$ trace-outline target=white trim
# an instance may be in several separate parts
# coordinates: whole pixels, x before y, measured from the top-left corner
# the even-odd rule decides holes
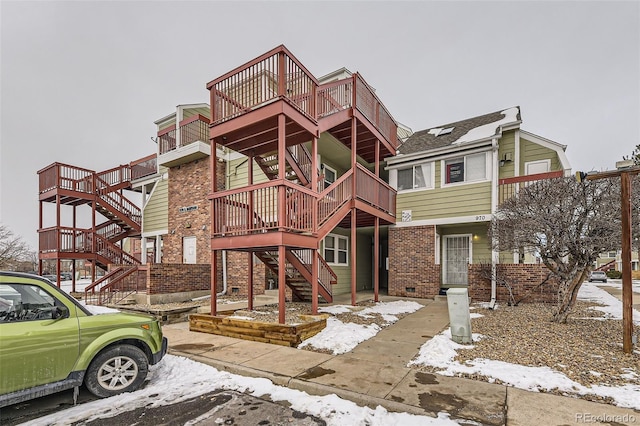
[[[542,137],[523,130],[521,130],[522,135],[528,140],[551,150],[555,151],[561,164],[562,168],[570,174],[571,167],[568,159],[565,152],[566,146]]]
[[[486,151],[491,145],[491,139],[487,139],[479,142],[465,143],[461,146],[449,146],[439,149],[428,150],[410,154],[401,154],[391,157],[384,158],[387,164],[386,170],[388,170],[398,166],[400,164],[411,161],[420,161],[420,159],[428,159],[428,161],[436,161],[443,158],[452,158],[460,155],[462,152],[467,153]]]
[[[335,245],[333,249],[335,255],[334,258],[337,262],[338,258],[339,249],[338,248],[339,244],[338,242],[340,238],[346,240],[346,263],[332,262],[327,261],[327,264],[337,266],[349,266],[350,254],[350,238],[344,235],[328,233],[322,240],[322,255],[326,262],[325,252],[326,248],[325,243],[325,239],[328,237],[334,237]]]
[[[542,159],[544,160],[539,160],[529,161],[524,163],[524,167],[525,175],[528,175],[533,174],[528,172],[528,166],[535,164],[546,164],[547,171],[541,173],[545,173],[551,171],[551,159]]]
[[[336,169],[333,168],[325,163],[323,163],[322,162],[321,167],[323,178],[323,189],[325,184],[327,183],[326,179],[326,175],[324,174],[324,170],[327,169],[333,172],[334,176],[334,181],[329,184],[329,185],[333,183],[338,179],[338,175]]]
[[[466,237],[468,241],[468,256],[467,263],[468,265],[473,264],[472,250],[473,240],[473,234],[450,234],[442,236],[443,240],[443,244],[442,249],[443,253],[442,272],[442,284],[452,284],[446,280],[447,262],[448,262],[446,252],[447,239],[451,238],[455,238]],[[468,268],[467,269],[467,286],[469,281]]]
[[[414,192],[425,191],[436,189],[435,184],[435,171],[436,165],[434,161],[423,161],[421,162],[414,162],[410,164],[404,165],[396,169],[390,170],[390,185],[396,190],[398,194],[410,193]],[[421,166],[429,164],[429,177],[431,186],[427,186],[423,187],[399,190],[397,184],[397,174],[399,170],[404,170],[418,166],[423,167]],[[391,176],[393,173],[393,185],[391,182]],[[413,178],[415,182],[415,171],[414,173]]]
[[[441,242],[441,236],[439,233],[435,232],[435,244],[434,263],[439,266],[440,262]]]
[[[141,234],[141,237],[146,238],[154,237],[159,236],[166,235],[170,232],[166,229],[162,230],[148,232],[145,232]]]
[[[514,148],[514,177],[520,176],[520,151],[521,153],[520,144],[520,134],[521,130],[519,129],[515,131]]]
[[[440,160],[441,182],[440,188],[446,188],[465,185],[489,182],[492,180],[491,165],[488,159],[487,153],[491,151],[485,150],[484,151],[459,153],[459,155],[452,156],[448,158],[444,158]],[[464,180],[463,182],[446,183],[446,161],[452,159],[462,157],[464,164],[464,168],[466,172],[467,167],[467,156],[478,154],[485,152],[485,178],[481,180],[468,181]],[[466,173],[465,174],[465,178],[466,180]]]
[[[396,222],[395,227],[409,227],[418,226],[439,225],[462,224],[479,223],[490,222],[492,218],[492,213],[487,213],[485,214],[475,215],[469,216],[428,219],[406,222]]]

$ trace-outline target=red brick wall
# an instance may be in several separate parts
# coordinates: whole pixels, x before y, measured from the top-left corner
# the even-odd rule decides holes
[[[210,264],[148,264],[149,269],[147,277],[147,288],[148,294],[160,294],[197,291],[202,290],[210,290],[211,286],[211,272]],[[218,292],[222,290],[222,280],[217,284]]]
[[[232,251],[227,251],[227,294],[244,296],[248,296],[248,254],[244,252]],[[266,269],[265,265],[254,257],[253,274],[253,290],[254,294],[264,294],[266,286]]]
[[[389,275],[388,294],[392,296],[400,296],[424,298],[432,298],[439,294],[440,286],[440,265],[435,265],[435,226],[417,226],[415,227],[398,227],[389,229]]]
[[[210,202],[207,198],[210,188],[209,159],[202,159],[170,168],[168,194],[169,199],[168,220],[169,232],[164,243],[163,263],[183,263],[183,237],[196,236],[196,264],[210,264],[211,260],[210,239]],[[185,212],[180,212],[179,208],[197,206],[196,210]]]
[[[498,303],[509,303],[509,289],[504,285],[500,284],[504,279],[511,287],[515,301],[519,301],[531,290],[530,295],[521,303],[555,303],[557,299],[557,279],[552,277],[547,283],[532,291],[538,285],[547,277],[549,271],[543,264],[500,264],[496,267],[497,283],[496,294]],[[491,276],[482,272],[482,269],[490,268],[490,265],[471,264],[469,268],[469,294],[473,301],[490,301],[491,295],[491,280],[483,277]]]

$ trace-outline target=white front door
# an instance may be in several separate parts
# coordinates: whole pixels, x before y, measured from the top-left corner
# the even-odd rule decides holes
[[[183,263],[188,264],[196,264],[196,236],[191,236],[189,237],[183,237]]]
[[[470,256],[470,239],[469,235],[455,235],[451,236],[443,236],[443,284],[450,285],[468,285],[468,268]]]

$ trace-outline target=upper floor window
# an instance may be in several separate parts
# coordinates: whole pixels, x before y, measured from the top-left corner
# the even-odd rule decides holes
[[[407,168],[399,169],[397,173],[397,187],[398,191],[404,190],[433,188],[433,183],[431,169],[431,163],[416,165]]]
[[[487,157],[486,153],[478,153],[450,159],[444,161],[444,177],[443,184],[451,184],[465,182],[470,182],[486,180],[488,176],[487,169]]]

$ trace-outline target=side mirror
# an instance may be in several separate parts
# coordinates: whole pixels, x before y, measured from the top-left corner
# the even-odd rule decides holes
[[[55,306],[53,310],[52,311],[52,319],[56,320],[68,318],[70,315],[69,309],[65,306]]]

